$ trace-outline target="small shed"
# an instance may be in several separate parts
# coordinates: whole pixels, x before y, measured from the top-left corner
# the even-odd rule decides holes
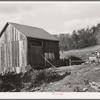
[[[0,36],[0,74],[1,72],[10,71],[16,71],[16,69],[19,69],[21,72],[25,71],[25,67],[28,65],[35,66],[44,66],[45,64],[45,62],[44,57],[52,62],[52,61],[54,62],[59,60],[59,43],[58,39],[53,36],[46,31],[41,28],[34,27],[25,25],[23,25],[15,23],[7,22],[3,29],[2,30]]]

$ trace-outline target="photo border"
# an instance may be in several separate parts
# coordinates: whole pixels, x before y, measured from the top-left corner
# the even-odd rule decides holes
[[[31,92],[27,93],[15,93],[17,92],[13,93],[12,92],[10,93],[6,93],[6,95],[5,97],[5,93],[0,93],[0,100],[42,100],[40,99],[47,100],[56,100],[54,99],[61,100],[66,100],[64,99],[69,100],[69,99],[72,100],[78,100],[76,99],[83,100],[93,100],[100,99],[100,93],[91,93],[88,95],[88,93],[71,93],[73,94],[69,93],[65,94],[65,93],[62,94],[61,92],[57,93],[59,92],[55,93],[42,93],[44,94],[41,93],[42,96],[45,96],[43,97],[39,97],[39,95],[37,94],[38,92],[29,93]],[[99,1],[100,3],[100,0],[94,0],[96,1],[92,0],[61,0],[63,1],[59,0],[0,0],[0,2],[17,2],[15,1],[20,2],[42,2],[40,1],[45,2],[49,2],[47,1],[52,2],[64,2],[62,1],[67,2],[74,2],[72,1],[77,2],[95,2]],[[64,95],[63,94],[67,95],[65,96],[67,97],[63,97]],[[34,95],[34,99],[33,97],[31,98],[32,95]],[[73,96],[71,97],[67,96],[69,95]],[[95,94],[95,98],[93,95]],[[20,96],[17,98],[15,97]],[[29,97],[26,96],[29,95]],[[50,96],[52,97],[47,97]]]

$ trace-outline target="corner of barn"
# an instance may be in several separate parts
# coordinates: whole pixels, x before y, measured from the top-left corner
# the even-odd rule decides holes
[[[17,71],[18,73],[21,72],[25,72],[25,68],[27,65],[31,65],[33,68],[37,68],[42,67],[42,68],[47,66],[51,66],[50,63],[57,62],[55,61],[59,60],[59,43],[57,39],[49,34],[49,33],[40,28],[33,27],[19,24],[13,23],[6,23],[6,24],[1,32],[0,44],[0,73],[15,72]],[[40,34],[42,34],[41,36],[40,38]]]

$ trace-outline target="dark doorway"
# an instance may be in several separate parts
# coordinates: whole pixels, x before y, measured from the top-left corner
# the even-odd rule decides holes
[[[35,46],[31,45],[30,44],[29,49],[28,53],[29,51],[28,55],[29,61],[28,61],[30,65],[35,67],[40,66],[44,64],[44,60],[42,56],[40,55],[43,54],[42,46]]]

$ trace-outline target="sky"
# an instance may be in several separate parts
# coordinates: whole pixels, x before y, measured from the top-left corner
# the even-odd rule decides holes
[[[71,34],[73,30],[76,30],[93,26],[93,25],[97,25],[97,23],[100,23],[100,2],[72,2],[66,1],[60,2],[54,1],[56,2],[51,1],[53,2],[38,2],[35,1],[31,2],[14,2],[16,1],[10,2],[4,2],[0,1],[0,32],[6,23],[7,22],[11,22],[28,25],[31,26],[42,28],[46,30],[47,31],[52,34],[69,33]]]

